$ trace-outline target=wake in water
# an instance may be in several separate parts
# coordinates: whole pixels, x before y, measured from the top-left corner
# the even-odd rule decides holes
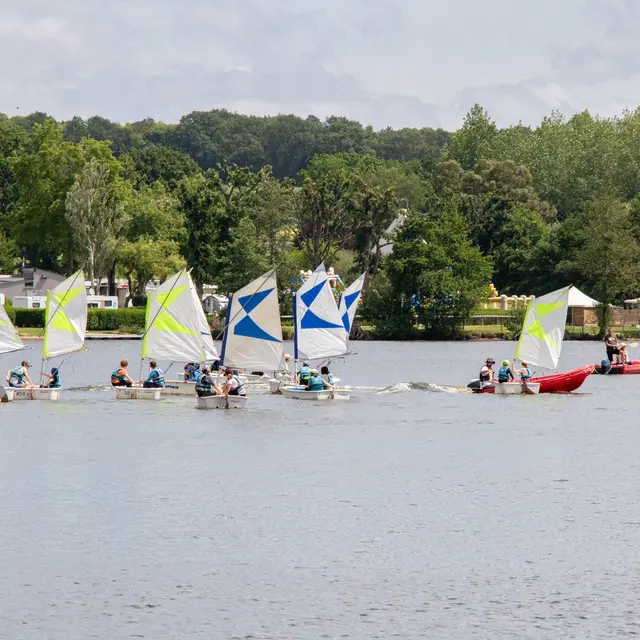
[[[425,382],[400,382],[378,391],[378,395],[383,395],[408,392],[413,391],[425,391],[439,393],[460,393],[464,394],[468,393],[472,393],[472,391],[466,387],[460,387],[434,384]]]

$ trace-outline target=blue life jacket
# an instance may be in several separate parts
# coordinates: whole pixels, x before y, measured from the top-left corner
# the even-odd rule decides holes
[[[299,374],[299,378],[301,382],[309,380],[310,376],[310,368],[306,366],[302,366],[300,369]]]
[[[521,370],[520,379],[522,381],[527,381],[531,379],[531,373],[529,368],[527,367],[528,368],[524,368]]]
[[[60,388],[61,386],[61,381],[59,373],[55,373],[50,376],[49,388]]]
[[[511,379],[512,375],[509,368],[505,366],[501,366],[498,372],[498,381],[501,382],[507,382]]]
[[[197,382],[200,380],[203,375],[202,371],[198,370],[196,370],[193,374],[191,380]]]
[[[196,384],[196,390],[205,393],[211,393],[213,390],[213,386],[210,381],[209,376],[201,375]]]
[[[25,380],[25,375],[24,368],[21,364],[21,366],[17,367],[11,371],[10,378],[10,384],[15,378],[16,384],[21,386]]]
[[[164,374],[160,368],[154,368],[150,373],[146,381],[148,383],[155,383],[160,386],[164,387]]]
[[[324,386],[322,377],[319,375],[317,376],[311,376],[308,381],[309,391],[321,391],[325,388]]]

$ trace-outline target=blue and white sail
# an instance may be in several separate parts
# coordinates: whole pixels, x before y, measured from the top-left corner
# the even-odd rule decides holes
[[[253,371],[274,371],[280,369],[284,356],[284,351],[277,288],[276,271],[273,269],[250,283],[231,296],[227,310],[227,317],[221,354],[221,363],[225,366]]]
[[[350,334],[357,307],[359,301],[361,296],[366,274],[362,274],[359,278],[350,285],[343,293],[340,299],[339,309],[344,327],[348,336]]]
[[[294,356],[296,360],[306,360],[323,359],[345,354],[348,349],[347,341],[348,337],[339,311],[323,264],[321,264],[301,287],[294,296],[294,319],[295,325],[294,348]]]

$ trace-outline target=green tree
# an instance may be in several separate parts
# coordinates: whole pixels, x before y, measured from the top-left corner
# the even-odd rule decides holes
[[[200,169],[196,162],[184,153],[173,148],[161,145],[150,145],[137,149],[132,149],[129,153],[136,171],[148,185],[160,180],[167,185],[174,186],[186,177],[199,173]]]
[[[480,160],[486,158],[498,133],[498,129],[487,113],[479,104],[475,104],[465,116],[462,128],[454,134],[452,143],[443,149],[444,159],[451,159],[457,161],[464,170],[473,170]]]
[[[88,271],[88,278],[95,292],[99,291],[99,284],[113,263],[122,231],[127,223],[122,213],[124,207],[110,176],[108,167],[97,160],[93,159],[84,166],[66,196],[66,216],[71,228],[77,249],[77,256],[81,261],[86,260]]]

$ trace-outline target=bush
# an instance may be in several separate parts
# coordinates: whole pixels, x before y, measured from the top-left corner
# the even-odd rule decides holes
[[[144,330],[146,310],[137,308],[127,308],[118,310],[96,309],[88,309],[87,329],[91,331],[112,331],[123,330],[123,327]],[[16,327],[31,327],[44,328],[45,309],[17,309],[7,306],[7,310],[11,319]]]
[[[29,309],[15,308],[13,322],[16,327],[27,327],[44,328],[45,310],[43,309]]]

